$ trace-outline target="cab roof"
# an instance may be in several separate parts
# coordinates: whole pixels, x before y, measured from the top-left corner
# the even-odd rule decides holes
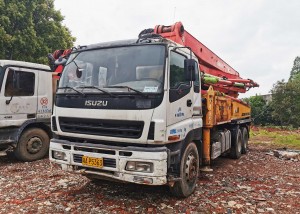
[[[92,44],[84,46],[78,46],[80,47],[76,50],[75,48],[74,52],[78,52],[95,49],[107,48],[118,47],[135,45],[146,44],[164,44],[173,43],[171,44],[175,43],[167,39],[161,38],[158,40],[153,39],[141,40],[136,39],[120,40],[107,42]]]
[[[50,67],[46,65],[34,63],[21,61],[9,60],[0,60],[0,66],[5,66],[9,65],[10,66],[25,67],[38,69],[43,70],[49,70],[50,72]]]

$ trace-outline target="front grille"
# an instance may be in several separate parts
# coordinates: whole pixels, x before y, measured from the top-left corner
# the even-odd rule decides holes
[[[60,127],[63,132],[75,133],[92,135],[105,136],[114,137],[129,138],[133,138],[137,139],[141,137],[144,125],[144,121],[130,121],[110,120],[88,119],[83,118],[79,118],[59,117],[59,123]]]
[[[103,166],[106,167],[116,168],[116,160],[111,158],[103,158]],[[83,155],[78,154],[74,154],[73,157],[74,162],[78,163],[82,163],[82,157]]]

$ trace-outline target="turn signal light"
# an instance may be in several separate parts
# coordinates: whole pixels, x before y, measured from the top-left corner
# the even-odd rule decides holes
[[[172,135],[174,136],[169,136],[168,139],[170,141],[175,141],[180,139],[180,135]]]

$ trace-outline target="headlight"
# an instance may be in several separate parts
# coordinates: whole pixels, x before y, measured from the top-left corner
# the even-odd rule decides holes
[[[130,171],[142,172],[151,173],[153,172],[153,163],[147,162],[130,161],[128,161],[126,165],[125,170]]]
[[[62,160],[66,161],[67,160],[65,152],[57,151],[52,151],[52,157],[55,159]]]
[[[135,171],[136,167],[136,166],[135,162],[129,161],[128,163],[127,161],[126,170],[131,171]]]

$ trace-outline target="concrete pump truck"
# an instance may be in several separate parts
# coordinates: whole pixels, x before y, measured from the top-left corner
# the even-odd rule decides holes
[[[186,31],[180,21],[171,26],[158,25],[153,29],[147,29],[141,32],[138,39],[103,43],[80,47],[72,51],[62,73],[56,95],[56,99],[51,122],[55,138],[51,139],[49,155],[51,161],[60,165],[63,170],[79,173],[91,179],[106,179],[150,185],[169,185],[172,193],[179,197],[188,197],[195,189],[200,169],[209,171],[212,160],[224,154],[236,159],[246,152],[249,138],[250,107],[238,99],[238,94],[246,92],[249,88],[259,86],[253,80],[240,78],[239,73]]]

